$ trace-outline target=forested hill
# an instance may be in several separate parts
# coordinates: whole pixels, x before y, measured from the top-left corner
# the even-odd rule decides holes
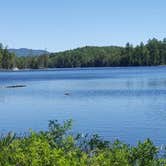
[[[166,65],[166,38],[161,41],[154,38],[150,40],[145,44],[141,42],[140,44],[134,47],[133,48],[133,44],[127,43],[125,47],[118,47],[114,46],[106,47],[85,47],[67,51],[58,53],[50,54],[49,59],[49,66],[52,67],[99,67],[120,66],[141,66],[162,65]]]
[[[122,47],[111,46],[105,47],[101,47],[88,46],[80,48],[79,48],[62,52],[50,54],[50,67],[55,67],[53,66],[60,67],[94,67],[107,66],[109,62],[109,61],[113,61],[118,58],[121,53],[123,49]],[[107,56],[107,60],[106,58]]]
[[[60,68],[83,67],[100,67],[123,66],[139,66],[166,65],[166,38],[162,40],[158,40],[154,38],[150,40],[145,44],[141,42],[140,44],[134,47],[131,43],[127,43],[125,47],[110,46],[106,47],[96,47],[88,46],[71,50],[56,53],[46,54],[39,56],[16,57],[13,53],[8,52],[7,48],[0,47],[0,68],[7,68],[7,69],[15,67],[22,68],[46,68],[48,67],[53,68],[55,67]]]

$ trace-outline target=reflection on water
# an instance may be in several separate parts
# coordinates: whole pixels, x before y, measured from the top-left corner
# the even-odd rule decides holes
[[[5,95],[4,94],[0,94],[0,103],[5,103]]]
[[[74,131],[97,133],[101,135],[106,139],[111,139],[118,138],[127,142],[128,143],[134,143],[139,139],[152,138],[156,144],[166,144],[166,101],[166,67],[132,67],[130,68],[121,68],[79,69],[60,69],[44,71],[38,71],[10,72],[0,73],[0,131],[4,131],[4,132],[12,130],[19,132],[31,128],[38,130],[46,128],[48,120],[53,119],[63,120],[71,118],[74,120]],[[5,86],[18,85],[27,85],[27,87],[21,88],[6,89]]]

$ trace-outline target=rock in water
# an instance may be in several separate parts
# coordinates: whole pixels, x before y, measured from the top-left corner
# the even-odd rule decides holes
[[[67,96],[71,94],[69,93],[65,93],[66,94],[63,94]]]

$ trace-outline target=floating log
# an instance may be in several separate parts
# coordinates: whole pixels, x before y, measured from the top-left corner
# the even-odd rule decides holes
[[[26,85],[13,85],[9,86],[6,86],[6,88],[19,88],[26,87]]]

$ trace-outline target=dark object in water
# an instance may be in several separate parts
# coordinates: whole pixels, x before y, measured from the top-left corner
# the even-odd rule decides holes
[[[26,87],[26,85],[14,85],[10,86],[6,86],[6,88],[19,88]]]
[[[66,94],[63,94],[67,96],[71,94],[69,93],[65,93]]]

